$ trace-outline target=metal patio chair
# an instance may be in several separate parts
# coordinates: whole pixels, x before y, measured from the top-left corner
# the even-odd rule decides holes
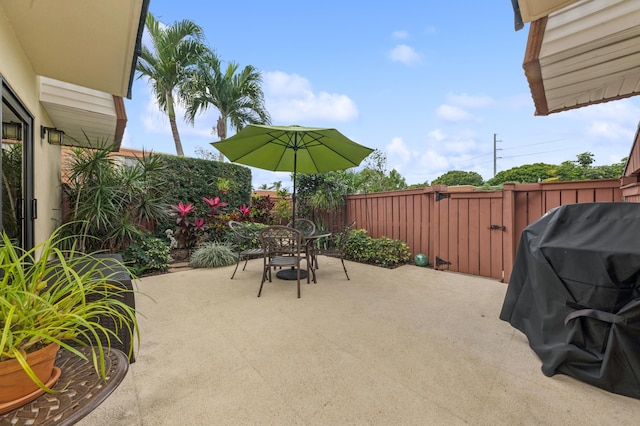
[[[264,283],[268,279],[270,283],[272,280],[271,270],[276,267],[280,268],[285,267],[297,268],[297,297],[300,298],[300,275],[301,263],[304,259],[306,263],[307,283],[310,283],[309,268],[309,260],[306,254],[306,247],[304,243],[304,238],[301,232],[293,228],[279,225],[274,225],[263,228],[259,233],[259,237],[262,244],[263,253],[263,270],[262,279],[258,295],[260,297]],[[315,273],[311,267],[311,272],[315,280]]]
[[[349,238],[351,232],[355,226],[355,221],[338,231],[333,233],[328,237],[326,242],[314,248],[315,251],[314,256],[315,260],[313,268],[318,269],[317,256],[322,255],[337,258],[339,258],[342,264],[347,279],[350,280],[344,261],[344,247]]]
[[[316,227],[313,221],[307,219],[301,218],[297,218],[295,222],[290,222],[287,226],[298,230],[305,236],[309,236],[313,235],[316,231]]]
[[[233,279],[240,263],[243,259],[245,262],[242,270],[244,271],[249,260],[263,257],[264,252],[262,248],[255,248],[254,245],[259,239],[258,234],[247,227],[247,225],[236,221],[229,221],[228,224],[234,235],[235,241],[235,246],[238,251],[238,259],[233,273],[230,279]]]

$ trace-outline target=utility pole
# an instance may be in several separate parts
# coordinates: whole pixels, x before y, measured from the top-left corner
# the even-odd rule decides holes
[[[499,158],[503,158],[501,157],[497,157],[497,151],[502,149],[498,149],[497,146],[497,142],[502,142],[501,140],[497,140],[497,135],[495,132],[493,136],[494,142],[493,141],[494,144],[493,173],[494,178],[496,175],[496,160]]]

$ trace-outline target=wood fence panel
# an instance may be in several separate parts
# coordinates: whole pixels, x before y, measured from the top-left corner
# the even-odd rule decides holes
[[[480,246],[481,235],[480,222],[480,204],[481,200],[472,198],[473,199],[469,199],[469,228],[468,243],[469,247],[468,254],[468,264],[467,273],[479,275],[480,269],[480,255],[481,251]]]
[[[503,236],[504,230],[490,232],[490,258],[488,262],[490,263],[490,270],[488,275],[482,275],[497,278],[502,278],[504,268],[503,265]],[[495,225],[504,226],[503,217],[503,198],[492,198],[490,201],[490,223]]]
[[[376,217],[377,219],[378,199],[376,198],[370,198],[366,200],[367,215],[366,213],[367,229],[369,231],[369,235],[373,237],[377,232],[377,222]]]
[[[449,198],[446,198],[435,202],[443,209],[442,216],[447,230],[446,237],[446,250],[440,250],[437,254],[439,258],[446,262],[451,262],[450,266],[443,264],[441,268],[453,271],[458,271],[458,251],[459,249],[458,236],[460,217],[460,204],[458,200]]]
[[[384,222],[383,230],[381,231],[380,236],[384,236],[392,238],[393,232],[393,205],[396,197],[383,197],[384,205],[384,219],[383,224]]]
[[[504,184],[504,191],[461,191],[459,187],[453,192],[442,185],[422,189],[347,196],[346,217],[348,222],[356,219],[358,228],[367,229],[369,235],[375,238],[385,236],[406,241],[413,256],[418,253],[425,253],[434,265],[436,256],[452,265],[435,265],[436,269],[446,269],[496,278],[503,277],[505,282],[509,280],[515,254],[522,230],[549,210],[564,204],[590,202],[621,202],[623,193],[618,179],[596,181],[519,184]],[[446,197],[436,202],[438,193]],[[490,230],[491,225],[497,225],[496,229]]]
[[[552,209],[561,205],[561,192],[559,191],[549,191],[545,193],[544,202],[544,211],[547,211]]]
[[[515,200],[517,193],[515,190],[516,185],[504,185],[502,204],[502,217],[504,229],[503,236],[502,234],[503,242],[502,248],[503,250],[503,270],[502,274],[504,279],[509,279],[513,267],[513,261],[515,257],[517,245],[520,234],[516,234],[517,231],[514,225],[516,222]]]
[[[384,198],[379,197],[375,199],[376,203],[376,208],[371,210],[372,216],[374,219],[374,225],[376,230],[375,235],[376,238],[379,238],[384,235],[384,231],[386,224],[385,222],[386,218],[386,202]]]
[[[621,191],[617,188],[595,188],[594,202],[618,202],[622,201]]]
[[[458,247],[449,247],[457,251],[457,259],[455,271],[462,272],[468,270],[469,266],[469,201],[468,199],[456,199],[458,206],[457,237]]]
[[[368,216],[369,212],[369,203],[367,199],[361,199],[359,205],[360,210],[361,208],[361,214],[354,218],[361,228],[367,229],[370,225],[370,217]]]
[[[432,254],[435,253],[435,248],[433,244],[433,230],[432,207],[433,203],[431,201],[433,197],[429,194],[420,195],[420,204],[422,219],[422,226],[420,226],[420,247],[419,252],[425,254],[429,259],[429,263],[433,264],[434,259]]]
[[[573,189],[569,190],[564,190],[560,191],[560,199],[561,205],[573,204],[577,203],[577,190]]]
[[[434,254],[444,260],[450,261],[451,254],[448,247],[457,245],[457,235],[452,235],[453,228],[450,225],[450,218],[454,216],[451,213],[452,211],[449,199],[445,199],[435,202],[438,210],[437,214],[439,218],[439,227],[436,231],[440,234],[438,251]],[[441,265],[438,269],[449,269],[449,266]]]
[[[420,222],[415,219],[416,212],[415,201],[414,195],[408,195],[406,198],[406,213],[405,211],[406,218],[405,223],[401,224],[401,234],[401,239],[407,242],[411,254],[414,255],[414,250],[417,246],[413,226],[414,225]],[[403,234],[405,238],[402,238]]]
[[[526,222],[525,226],[533,222],[542,216],[545,212],[543,205],[543,200],[542,191],[537,190],[526,192],[527,198],[526,218]]]
[[[595,190],[593,189],[582,189],[577,191],[577,203],[590,203],[595,201]]]
[[[529,195],[534,192],[517,192],[513,191],[514,201],[514,213],[515,213],[513,218],[514,222],[510,225],[514,227],[513,231],[519,235],[529,222],[529,210],[530,206],[529,199]],[[542,197],[539,195],[538,200],[541,206],[542,202]]]
[[[479,247],[478,260],[479,262],[477,274],[483,276],[491,276],[491,262],[492,252],[491,248],[493,231],[491,231],[492,199],[480,199],[479,214],[479,229],[480,233],[479,240]]]
[[[393,235],[392,239],[397,240],[406,240],[408,234],[404,231],[407,221],[407,197],[403,196],[399,197],[393,197],[394,204],[392,209],[397,212],[396,216],[397,220],[393,221],[394,225],[393,230]]]

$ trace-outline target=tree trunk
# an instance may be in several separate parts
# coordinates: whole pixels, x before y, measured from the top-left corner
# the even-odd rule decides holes
[[[184,154],[178,130],[176,122],[174,104],[173,97],[170,92],[167,95],[167,115],[168,115],[175,144],[177,156],[184,156]]]
[[[226,116],[224,119],[221,115],[217,121],[216,130],[221,141],[222,140],[226,139]],[[218,161],[223,162],[224,160],[224,154],[221,152],[219,152],[218,157]]]
[[[176,122],[175,117],[169,117],[169,119],[171,126],[172,134],[174,139],[176,150],[177,155],[180,156],[184,156],[184,154]]]

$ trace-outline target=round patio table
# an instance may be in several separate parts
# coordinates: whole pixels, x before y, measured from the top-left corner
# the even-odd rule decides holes
[[[62,372],[52,389],[59,391],[54,394],[45,393],[29,403],[6,413],[0,415],[0,425],[73,425],[92,411],[104,401],[117,387],[125,377],[128,370],[129,363],[127,357],[122,351],[115,349],[106,350],[105,365],[107,378],[105,382],[95,371],[91,357],[91,348],[87,347],[77,348],[84,354],[88,356],[88,360],[84,360],[64,349],[59,350],[55,364]]]
[[[314,267],[315,263],[315,252],[313,249],[313,244],[318,240],[322,238],[331,236],[332,234],[328,232],[324,232],[306,236],[303,235],[305,246],[306,255],[310,262],[310,267]],[[285,280],[297,280],[297,268],[289,268],[281,270],[276,273],[276,277]],[[300,269],[300,279],[307,279],[307,271]]]

